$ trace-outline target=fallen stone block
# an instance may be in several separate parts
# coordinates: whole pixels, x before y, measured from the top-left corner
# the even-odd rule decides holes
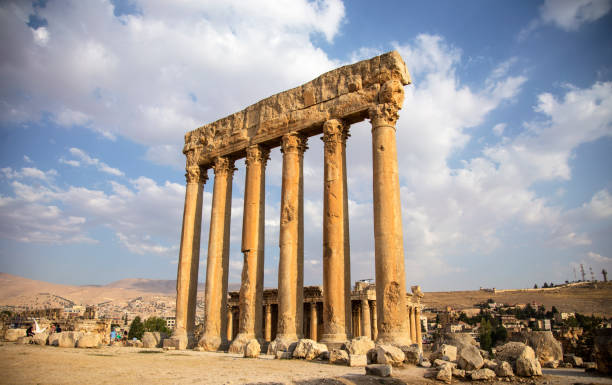
[[[349,366],[352,367],[363,367],[367,366],[367,358],[365,354],[349,354]]]
[[[392,366],[387,364],[370,364],[365,367],[366,369],[365,368],[366,375],[369,375],[383,377],[388,377],[392,375]]]
[[[486,368],[483,368],[472,371],[471,375],[471,379],[474,380],[491,380],[495,378],[496,376],[495,372],[493,370]]]
[[[6,329],[4,337],[5,341],[10,342],[16,342],[19,337],[25,337],[27,333],[26,334],[26,329]]]
[[[405,356],[402,350],[394,346],[390,345],[379,345],[376,347],[377,355],[377,364],[389,364],[393,366],[402,366]]]
[[[450,384],[452,379],[452,369],[449,365],[441,367],[436,376],[436,379],[444,382],[448,384]]]
[[[344,350],[338,349],[332,349],[330,352],[329,362],[330,364],[341,365],[348,365],[349,363],[349,357],[348,353]]]
[[[252,339],[248,341],[248,342],[244,347],[244,357],[247,358],[258,358],[261,351],[261,348],[259,343],[256,339]]]

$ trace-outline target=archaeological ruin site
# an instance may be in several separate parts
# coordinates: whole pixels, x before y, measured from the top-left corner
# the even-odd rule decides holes
[[[253,338],[268,346],[268,354],[288,350],[291,344],[306,336],[334,348],[356,336],[369,336],[377,341],[397,345],[420,343],[420,289],[414,286],[411,294],[406,294],[402,227],[395,127],[404,98],[403,86],[410,84],[410,78],[402,57],[394,51],[331,71],[299,87],[274,95],[231,115],[186,133],[183,152],[186,156],[186,192],[177,281],[176,328],[173,337],[164,341],[164,347],[180,349],[191,348],[208,351],[227,350],[240,353]],[[375,288],[366,285],[355,293],[351,293],[346,151],[350,125],[368,118],[372,126],[374,232],[375,244]],[[303,156],[308,147],[308,138],[322,133],[324,144],[323,287],[311,293],[303,288]],[[278,289],[272,296],[264,292],[264,239],[265,171],[270,148],[281,147],[283,161],[279,244]],[[241,251],[245,255],[238,301],[228,301],[229,238],[232,185],[235,160],[246,157],[246,173]],[[194,336],[202,209],[202,196],[209,169],[213,169],[214,185],[208,245],[203,332],[198,342]]]

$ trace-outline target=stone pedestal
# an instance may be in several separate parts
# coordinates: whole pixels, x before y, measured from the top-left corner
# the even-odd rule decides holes
[[[229,351],[233,353],[241,353],[248,342],[256,337],[261,342],[263,342],[262,328],[263,324],[262,306],[263,302],[263,289],[265,209],[265,168],[269,155],[269,150],[258,145],[253,145],[247,148],[246,165],[246,176],[243,217],[242,250],[244,257],[239,301],[240,307],[239,330],[238,334],[230,346]]]
[[[213,166],[215,174],[208,249],[207,272],[206,276],[205,311],[203,334],[198,344],[201,350],[210,351],[215,351],[227,346],[227,293],[229,258],[229,234],[231,211],[232,180],[234,169],[234,160],[224,157],[217,157]]]
[[[306,149],[306,137],[296,133],[289,133],[282,137],[283,168],[282,173],[281,216],[279,238],[280,253],[279,260],[278,291],[278,317],[277,334],[274,346],[281,350],[285,347],[298,340],[302,336],[303,312],[303,154]]]
[[[406,291],[400,193],[398,169],[395,125],[398,117],[398,111],[403,100],[403,87],[398,81],[387,81],[381,88],[379,95],[380,104],[370,108],[369,113],[372,126],[373,182],[375,251],[376,286],[378,313],[378,342],[400,345],[407,345],[411,342],[408,329],[406,309]]]
[[[176,326],[171,338],[176,339],[175,345],[180,349],[184,349],[194,344],[193,330],[195,325],[195,313],[197,288],[201,226],[203,186],[207,179],[207,170],[195,165],[187,168],[186,179],[187,183],[185,199],[177,279]]]
[[[341,120],[329,120],[323,124],[324,158],[324,192],[323,235],[323,319],[324,331],[321,337],[321,343],[341,343],[347,340],[346,324],[347,304],[347,299],[350,299],[350,267],[346,267],[347,255],[345,248],[348,244],[348,234],[347,221],[348,215],[346,202],[345,165],[345,144],[348,128]],[[347,278],[349,280],[348,293],[346,282]]]
[[[361,327],[362,331],[361,335],[366,337],[371,338],[371,332],[370,311],[370,307],[367,299],[361,299]]]

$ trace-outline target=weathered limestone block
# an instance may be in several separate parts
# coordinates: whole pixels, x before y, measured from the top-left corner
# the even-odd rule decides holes
[[[291,359],[292,357],[292,353],[288,351],[285,351],[277,350],[275,353],[276,358],[279,359]]]
[[[361,336],[353,339],[345,343],[344,348],[346,350],[351,354],[360,355],[365,355],[370,350],[375,348],[375,344],[370,338],[365,336]]]
[[[446,344],[441,344],[437,351],[431,356],[433,360],[437,359],[441,359],[447,361],[456,361],[457,357],[457,346]]]
[[[247,358],[258,358],[261,351],[261,348],[259,342],[255,339],[251,339],[244,347],[244,357]]]
[[[77,348],[99,348],[101,344],[100,340],[101,340],[99,335],[97,334],[92,333],[88,333],[83,335],[78,339],[77,344]]]
[[[362,367],[367,366],[367,359],[366,355],[349,354],[349,366],[352,367]]]
[[[519,337],[516,337],[518,341],[526,344],[532,348],[535,352],[536,357],[540,362],[541,365],[554,360],[563,360],[563,352],[561,343],[555,339],[551,331],[532,331],[521,333]]]
[[[157,348],[162,347],[162,340],[166,336],[159,332],[145,332],[143,335],[142,339],[143,347],[146,348]]]
[[[402,350],[405,356],[404,361],[404,363],[412,365],[416,365],[420,362],[421,356],[421,352],[417,344],[412,344],[414,345],[407,346],[405,345],[401,346],[401,350]]]
[[[369,375],[383,377],[387,377],[391,376],[392,372],[392,367],[391,365],[383,364],[371,364],[366,366],[366,375]]]
[[[434,359],[433,366],[436,367],[450,366],[453,368],[457,367],[457,364],[452,362],[439,359],[436,359],[435,361]]]
[[[452,376],[463,380],[464,379],[466,378],[466,371],[462,369],[459,369],[455,367],[453,367],[451,368],[452,372]]]
[[[496,375],[499,377],[510,377],[514,376],[513,369],[512,371],[512,366],[506,361],[501,361],[503,362],[499,363],[495,370]]]
[[[39,345],[46,345],[49,337],[49,333],[45,332],[35,334],[32,339],[32,343]]]
[[[402,350],[394,346],[390,345],[379,345],[376,347],[377,355],[377,363],[382,364],[389,364],[393,366],[402,366],[405,356]]]
[[[421,367],[428,368],[430,368],[432,366],[431,362],[427,359],[422,357],[418,365]]]
[[[19,337],[27,336],[26,335],[26,329],[6,329],[4,339],[9,342],[16,342]]]
[[[15,342],[18,344],[30,344],[32,341],[32,337],[30,336],[20,336]]]
[[[142,341],[138,340],[127,340],[126,342],[126,346],[128,347],[132,347],[141,348],[143,347],[143,345]]]
[[[496,367],[497,367],[498,363],[492,360],[486,359],[484,359],[484,367],[491,370],[495,371]]]
[[[60,333],[53,333],[49,335],[48,340],[48,345],[53,346],[58,346],[59,344]]]
[[[520,376],[526,377],[537,376],[541,376],[542,374],[541,366],[538,360],[534,358],[519,357],[516,362],[516,373]]]
[[[480,354],[479,350],[474,346],[469,345],[463,347],[459,352],[457,361],[459,368],[467,370],[476,370],[482,368],[484,364],[484,361]]]
[[[330,364],[343,365],[348,365],[349,363],[349,357],[348,353],[344,350],[338,349],[333,349],[330,351],[329,362]]]
[[[565,361],[563,362],[567,362],[571,363],[573,367],[582,367],[583,365],[583,360],[582,358],[572,354],[573,355],[565,355],[563,360]]]
[[[504,361],[508,361],[512,366],[516,374],[520,376],[528,377],[542,374],[541,370],[541,366],[539,362],[536,358],[534,350],[530,347],[520,342],[509,342],[497,348],[496,353],[498,359]]]
[[[59,334],[58,344],[56,344],[60,347],[67,348],[73,348],[75,347],[77,342],[81,335],[82,334],[78,332],[68,331],[69,332],[66,332],[56,333]]]
[[[482,368],[480,369],[474,370],[471,374],[471,379],[474,380],[491,380],[495,378],[496,376],[495,372],[493,370],[486,368]]]
[[[442,381],[448,384],[450,384],[452,380],[452,369],[451,367],[447,365],[448,366],[443,366],[437,373],[435,378],[440,381]]]
[[[598,330],[595,332],[593,353],[597,367],[597,371],[603,374],[612,374],[612,329],[607,328]]]
[[[457,347],[457,352],[464,346],[472,345],[478,347],[479,345],[477,341],[468,333],[452,333],[448,332],[450,333],[445,333],[439,336],[434,346],[434,350],[438,351],[443,344],[450,345]]]

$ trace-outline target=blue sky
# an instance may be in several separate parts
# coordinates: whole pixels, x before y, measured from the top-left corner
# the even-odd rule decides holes
[[[180,152],[185,132],[237,111],[268,96],[303,83],[333,68],[395,49],[401,53],[412,76],[397,129],[407,284],[420,284],[425,291],[489,287],[508,288],[571,280],[581,263],[601,280],[601,269],[612,271],[612,1],[436,1],[424,2],[308,1],[304,0],[203,2],[101,1],[4,1],[0,6],[0,139],[0,271],[52,282],[72,284],[103,284],[125,278],[175,279],[184,192],[184,158]],[[374,277],[372,206],[371,135],[367,121],[352,126],[347,146],[352,280]],[[312,136],[305,157],[305,284],[322,284],[322,142]],[[281,155],[274,149],[266,172],[266,286],[275,286],[277,278]],[[241,159],[234,177],[229,281],[238,283],[242,264],[240,245],[245,168]],[[204,281],[213,174],[205,187],[200,279]]]

